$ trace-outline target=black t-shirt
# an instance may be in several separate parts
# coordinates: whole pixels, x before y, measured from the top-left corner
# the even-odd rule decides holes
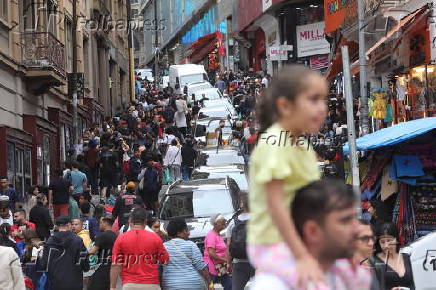
[[[68,204],[69,202],[69,195],[70,197],[69,187],[71,186],[71,182],[63,178],[59,178],[51,182],[48,189],[53,191],[53,204],[57,205],[62,204]]]
[[[103,232],[96,236],[95,243],[95,247],[96,245],[99,249],[98,254],[99,259],[99,263],[104,263],[106,266],[106,264],[111,262],[111,254],[113,246],[117,237],[115,233],[111,230],[107,230]]]

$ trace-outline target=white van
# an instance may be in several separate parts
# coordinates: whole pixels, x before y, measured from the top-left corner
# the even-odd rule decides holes
[[[136,68],[135,73],[139,74],[142,79],[148,78],[147,79],[148,81],[153,82],[154,82],[154,79],[152,69],[147,68],[145,69],[137,69]]]
[[[203,65],[189,64],[185,64],[181,65],[174,65],[170,66],[169,71],[169,85],[173,88],[175,93],[179,94],[183,93],[184,86],[188,84],[197,83],[208,81],[208,77]]]

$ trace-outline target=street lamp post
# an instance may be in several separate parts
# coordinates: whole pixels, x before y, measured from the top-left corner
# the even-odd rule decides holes
[[[368,105],[367,87],[366,62],[366,53],[365,36],[364,32],[365,28],[365,0],[358,0],[358,19],[359,51],[359,56],[360,78],[360,103],[361,107],[360,114],[360,125],[362,129],[362,135],[365,135],[369,133],[369,128]]]
[[[154,79],[156,84],[159,85],[159,78],[160,74],[159,67],[159,43],[158,26],[159,28],[158,19],[158,11],[157,13],[158,5],[157,0],[154,0],[154,6],[155,30],[155,64],[154,62],[155,70],[155,74]]]

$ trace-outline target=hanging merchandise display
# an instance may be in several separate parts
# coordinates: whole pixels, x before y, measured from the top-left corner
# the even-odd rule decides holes
[[[376,119],[382,120],[385,119],[386,115],[387,106],[388,94],[386,90],[387,89],[374,89],[371,94],[371,96],[373,99],[372,107],[371,109],[372,113],[371,115]]]

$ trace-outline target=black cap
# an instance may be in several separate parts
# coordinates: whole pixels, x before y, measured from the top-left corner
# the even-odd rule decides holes
[[[56,222],[55,222],[57,226],[64,226],[70,223],[71,223],[71,221],[69,217],[67,216],[59,216],[56,220]]]

